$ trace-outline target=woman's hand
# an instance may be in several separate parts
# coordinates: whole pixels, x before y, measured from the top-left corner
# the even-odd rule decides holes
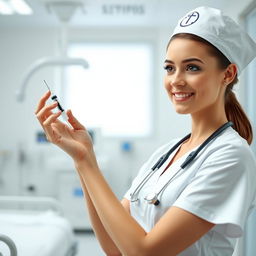
[[[35,112],[36,116],[45,132],[47,139],[54,144],[58,146],[72,157],[75,163],[78,164],[81,162],[86,162],[86,165],[91,168],[97,167],[97,162],[94,154],[92,142],[90,137],[84,126],[75,118],[70,110],[67,111],[68,121],[71,124],[72,128],[57,119],[61,115],[61,111],[54,113],[51,111],[58,106],[56,102],[50,105],[45,105],[50,96],[49,90],[40,100],[37,108]]]

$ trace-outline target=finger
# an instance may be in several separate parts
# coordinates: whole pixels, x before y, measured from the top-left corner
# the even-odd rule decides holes
[[[54,132],[52,125],[57,119],[61,114],[61,111],[58,112],[53,114],[48,117],[42,124],[46,134],[47,138],[50,142],[57,143],[57,142],[60,137],[60,136],[55,133],[57,132]]]
[[[85,127],[74,117],[72,112],[70,111],[72,110],[67,110],[66,115],[67,113],[69,123],[70,123],[75,130],[85,130]]]
[[[35,115],[36,114],[44,107],[46,102],[50,96],[51,94],[51,92],[49,91],[47,91],[40,100],[37,107],[35,111]]]
[[[42,125],[43,123],[49,116],[53,114],[51,111],[52,110],[57,107],[57,104],[59,103],[55,102],[53,104],[44,106],[44,107],[40,109],[40,110],[36,115],[37,118]]]

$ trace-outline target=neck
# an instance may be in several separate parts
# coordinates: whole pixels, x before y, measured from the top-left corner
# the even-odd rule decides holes
[[[224,124],[228,121],[225,114],[225,110],[222,114],[208,112],[203,118],[198,115],[191,115],[192,121],[192,127],[191,136],[188,142],[188,144],[194,145],[196,144],[200,144],[207,138],[215,131]]]

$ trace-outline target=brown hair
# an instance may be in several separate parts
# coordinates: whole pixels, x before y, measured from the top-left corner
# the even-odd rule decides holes
[[[238,81],[237,74],[232,82],[227,86],[225,93],[225,112],[228,120],[234,123],[233,127],[239,134],[242,137],[247,141],[249,145],[252,143],[253,136],[252,127],[250,122],[242,107],[238,101],[234,92],[233,91],[233,87]],[[227,68],[231,63],[224,54],[220,51],[213,45],[204,39],[200,37],[193,34],[185,33],[181,33],[173,36],[170,40],[167,47],[168,47],[171,41],[176,38],[181,38],[188,39],[200,42],[208,45],[210,50],[210,54],[216,57],[219,63],[219,67],[223,70]]]

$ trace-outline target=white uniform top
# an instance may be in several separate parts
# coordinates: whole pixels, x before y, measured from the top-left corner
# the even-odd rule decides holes
[[[191,151],[186,154],[173,163],[161,176],[161,174],[175,154],[178,149],[174,151],[160,169],[156,171],[137,194],[138,201],[130,203],[130,213],[144,229],[148,233],[171,206],[176,206],[194,214],[216,225],[198,241],[178,255],[181,256],[212,256],[216,255],[227,256],[231,256],[234,250],[236,238],[241,236],[248,216],[250,212],[255,205],[256,183],[256,162],[253,154],[247,143],[233,128],[229,127],[220,135],[206,146],[197,156],[190,165],[183,170],[179,171],[181,165]],[[131,198],[130,194],[134,192],[138,185],[162,155],[168,151],[178,140],[174,140],[158,149],[142,167],[125,196],[129,201]],[[143,199],[150,193],[158,191],[175,175],[173,179],[163,192],[158,197],[161,203],[157,206],[148,203]]]

